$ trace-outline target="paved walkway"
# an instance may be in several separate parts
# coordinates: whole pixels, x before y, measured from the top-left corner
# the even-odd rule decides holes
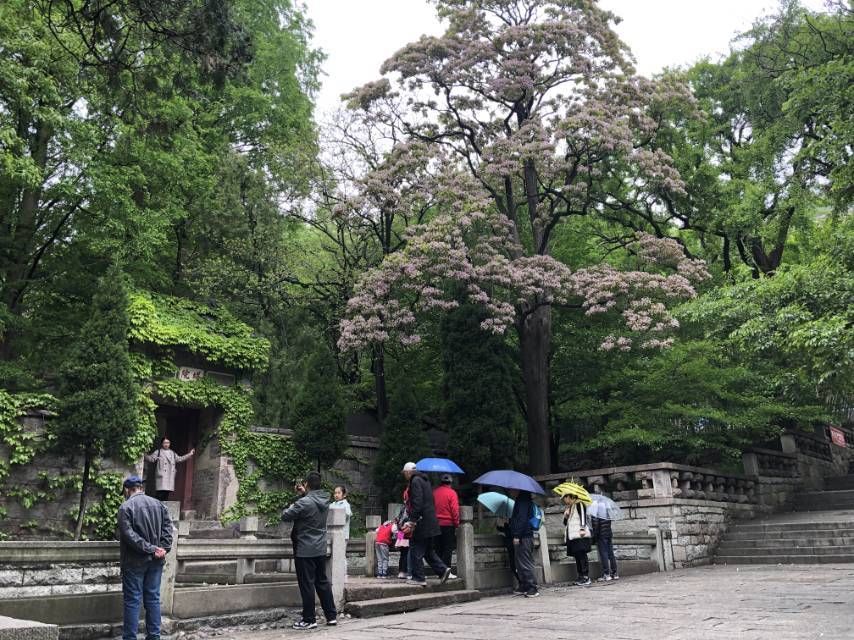
[[[585,588],[562,586],[543,589],[541,598],[527,599],[508,595],[483,599],[479,602],[380,618],[342,620],[337,628],[322,628],[311,632],[284,631],[226,632],[220,637],[241,640],[270,640],[305,635],[322,640],[377,640],[384,637],[411,640],[564,640],[769,640],[854,639],[854,564],[849,565],[715,566],[625,578],[613,583],[601,583]]]

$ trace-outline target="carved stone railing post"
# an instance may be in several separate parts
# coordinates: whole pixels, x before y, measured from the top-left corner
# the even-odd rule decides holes
[[[173,530],[173,539],[171,548],[166,556],[161,581],[161,610],[164,615],[171,616],[173,612],[175,586],[178,572],[178,566],[177,551],[179,542],[178,527],[179,509],[180,503],[176,502],[166,502],[172,524]]]
[[[377,560],[375,542],[376,544],[376,530],[382,523],[382,517],[369,514],[366,518],[365,551],[365,577],[372,577],[377,575]]]
[[[345,581],[347,573],[347,559],[346,554],[347,542],[345,535],[346,512],[342,509],[329,509],[327,519],[327,537],[330,543],[331,552],[327,561],[327,574],[332,584],[332,590],[337,608],[343,606]]]
[[[460,525],[457,530],[457,575],[463,582],[466,589],[472,590],[476,588],[475,579],[475,563],[474,530],[472,522],[473,518],[473,508],[469,506],[460,506]]]

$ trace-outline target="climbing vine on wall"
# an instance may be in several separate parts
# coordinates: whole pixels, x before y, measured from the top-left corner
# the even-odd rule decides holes
[[[289,440],[274,435],[254,433],[250,429],[253,413],[250,391],[238,385],[224,386],[212,380],[204,378],[196,381],[188,382],[175,379],[156,381],[153,386],[154,394],[165,403],[190,408],[215,407],[223,412],[217,431],[217,435],[221,451],[230,458],[239,483],[237,502],[223,514],[223,520],[235,520],[245,515],[255,513],[271,518],[294,497],[292,490],[293,481],[305,475],[311,466],[308,460],[297,451]]]
[[[268,361],[270,345],[266,339],[253,335],[251,327],[239,321],[223,307],[211,308],[187,299],[139,291],[131,293],[128,312],[131,326],[129,338],[139,343],[156,345],[162,348],[182,347],[210,362],[217,362],[229,368],[248,370],[264,366]]]
[[[30,393],[12,394],[0,388],[0,447],[5,448],[8,455],[0,456],[0,484],[6,479],[12,465],[22,465],[31,461],[38,451],[37,435],[26,430],[20,419],[31,409],[53,410],[56,406],[56,399],[49,394],[38,394]]]

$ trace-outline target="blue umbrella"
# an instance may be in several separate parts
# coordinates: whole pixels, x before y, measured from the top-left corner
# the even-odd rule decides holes
[[[423,472],[429,472],[455,474],[463,474],[465,473],[456,463],[449,459],[439,458],[424,458],[416,462],[416,470]]]
[[[496,492],[488,492],[478,495],[477,500],[490,511],[500,518],[510,518],[515,504],[514,500],[503,494]]]
[[[545,491],[538,482],[529,476],[512,470],[496,470],[485,473],[473,482],[477,484],[500,487],[508,489],[515,489],[529,492],[544,495]]]

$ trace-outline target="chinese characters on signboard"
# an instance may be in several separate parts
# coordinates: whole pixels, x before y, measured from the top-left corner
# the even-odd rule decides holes
[[[835,427],[829,427],[829,431],[832,443],[839,446],[844,447],[846,446],[846,442],[845,435],[843,431]]]
[[[182,381],[195,381],[201,379],[204,375],[204,370],[190,367],[179,367],[177,373],[177,378]]]

